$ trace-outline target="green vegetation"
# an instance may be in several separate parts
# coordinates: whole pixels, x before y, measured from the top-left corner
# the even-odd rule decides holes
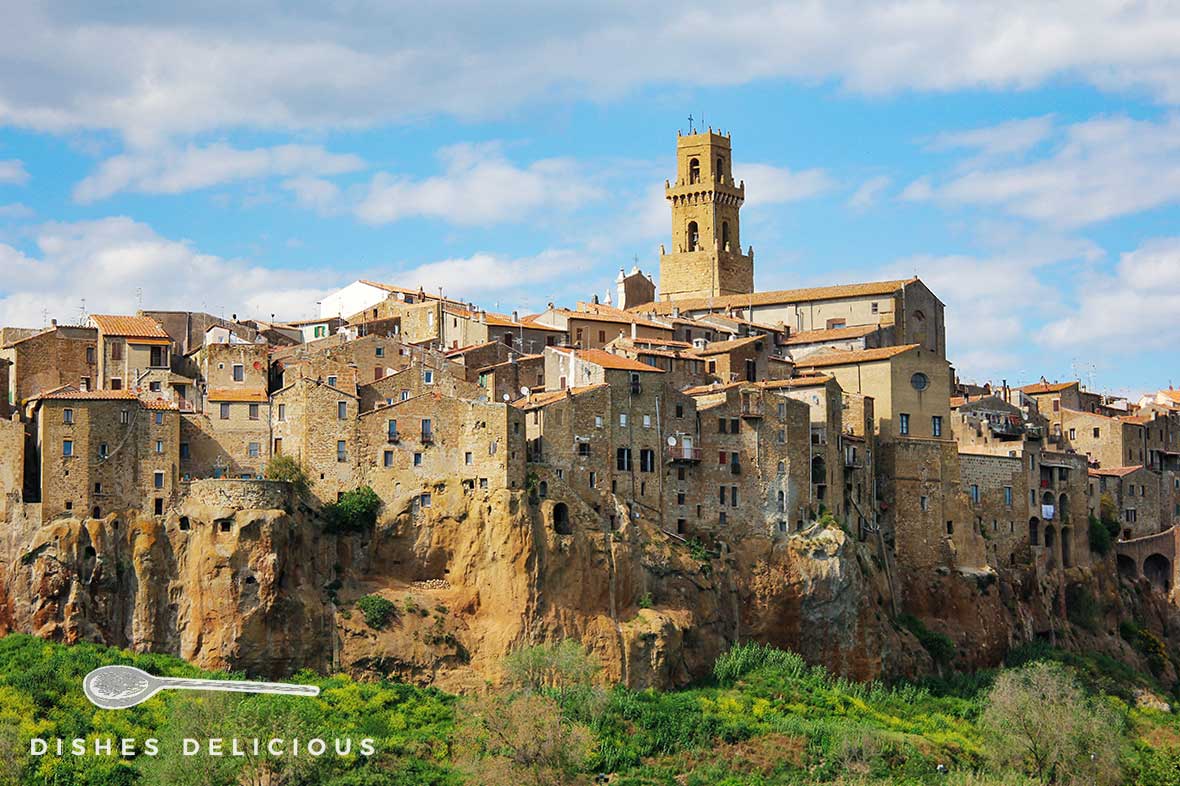
[[[95,666],[120,661],[164,676],[209,676],[174,658],[126,653],[89,644],[66,647],[15,634],[0,640],[0,784],[231,786],[267,783],[273,786],[589,786],[597,774],[610,774],[612,786],[886,786],[1016,786],[1125,783],[1137,786],[1180,786],[1180,718],[1164,711],[1135,706],[1128,700],[1141,688],[1163,693],[1150,677],[1108,659],[1032,646],[1014,653],[1010,667],[997,673],[952,676],[922,685],[849,682],[804,662],[798,655],[757,644],[740,644],[718,658],[711,682],[675,692],[601,687],[601,666],[574,641],[522,648],[505,659],[505,685],[464,699],[390,682],[358,683],[344,676],[297,675],[296,680],[321,685],[319,698],[166,692],[129,711],[96,711],[80,693],[81,677]],[[347,757],[180,756],[183,738],[257,738],[352,738],[354,749]],[[158,738],[158,756],[28,756],[29,737],[52,739]],[[375,739],[376,754],[359,757],[356,746],[363,737]]]
[[[1095,553],[1101,555],[1106,555],[1109,551],[1113,542],[1112,534],[1099,518],[1092,514],[1089,517],[1089,535],[1090,549]]]
[[[374,490],[366,485],[344,493],[338,502],[325,505],[322,511],[325,521],[325,532],[361,532],[371,529],[376,525],[377,514],[381,506],[380,499]]]
[[[266,466],[264,474],[266,479],[284,481],[290,483],[297,496],[303,496],[310,490],[310,476],[307,470],[295,457],[284,454],[279,454],[271,459]]]
[[[364,616],[367,626],[376,629],[382,629],[386,627],[394,615],[396,610],[395,603],[381,596],[370,594],[359,598],[356,604]]]
[[[921,620],[909,614],[903,614],[898,617],[898,622],[913,634],[927,651],[936,664],[941,667],[951,662],[955,657],[956,649],[953,641],[944,634],[929,630]]]

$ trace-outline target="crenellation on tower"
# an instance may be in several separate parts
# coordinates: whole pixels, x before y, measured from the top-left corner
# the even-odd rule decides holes
[[[740,209],[745,197],[744,181],[734,183],[730,137],[710,130],[706,132],[677,136],[677,173],[675,181],[666,181],[665,194],[672,211],[672,241],[670,253],[661,253],[661,300],[668,300],[751,293],[753,289],[753,253],[742,254],[740,240]]]

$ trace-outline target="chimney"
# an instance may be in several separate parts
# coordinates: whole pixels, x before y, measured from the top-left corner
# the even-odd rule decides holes
[[[513,310],[511,314],[511,318],[513,322],[519,322],[519,314],[517,310]]]
[[[58,319],[55,318],[51,319],[51,326],[53,327],[57,327],[57,320]]]

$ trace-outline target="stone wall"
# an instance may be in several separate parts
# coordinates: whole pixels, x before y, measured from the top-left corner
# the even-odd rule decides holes
[[[290,484],[282,481],[255,479],[222,478],[196,480],[182,484],[186,504],[219,509],[228,508],[235,510],[271,510],[288,508],[292,502],[292,494]]]

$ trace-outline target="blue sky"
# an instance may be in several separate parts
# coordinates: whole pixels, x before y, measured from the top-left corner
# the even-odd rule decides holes
[[[359,276],[436,289],[506,311],[538,311],[550,300],[569,304],[607,290],[621,266],[658,272],[658,246],[671,232],[662,181],[674,174],[674,138],[689,116],[733,133],[735,174],[748,182],[742,241],[755,245],[757,286],[771,289],[921,275],[948,305],[949,354],[965,378],[1017,382],[1080,376],[1097,387],[1131,394],[1180,382],[1176,341],[1180,293],[1180,15],[1159,4],[858,2],[676,5],[676,15],[626,3],[567,6],[552,3],[377,5],[205,4],[199,10],[130,3],[50,3],[10,9],[0,48],[0,324],[29,325],[139,307],[203,309],[228,315],[306,317],[324,293]]]

